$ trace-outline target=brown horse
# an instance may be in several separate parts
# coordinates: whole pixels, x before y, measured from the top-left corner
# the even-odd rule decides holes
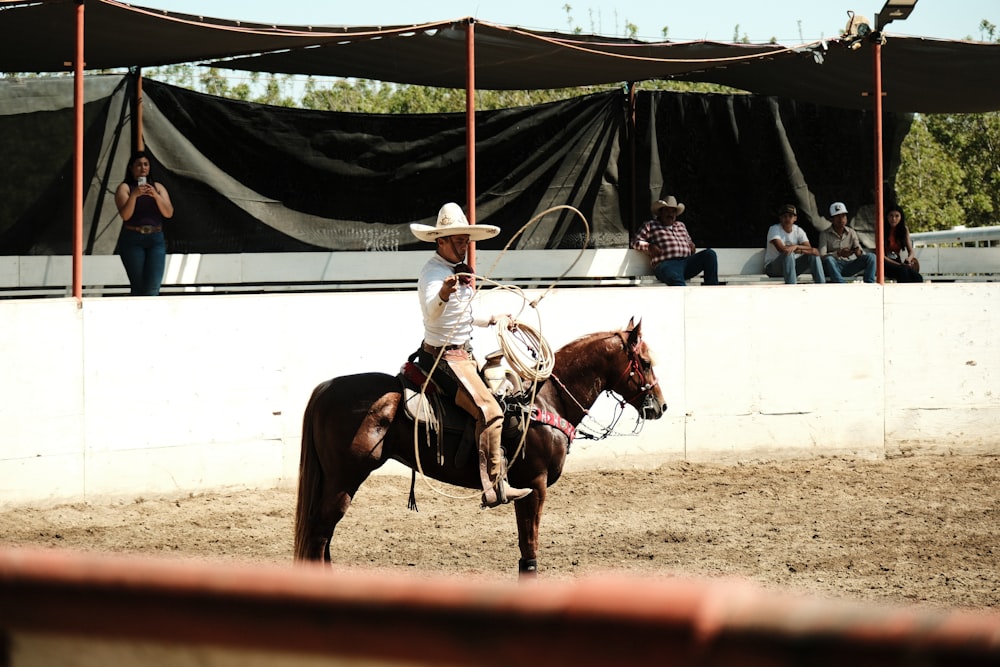
[[[402,386],[400,378],[379,372],[338,377],[316,386],[304,412],[299,484],[295,524],[295,559],[331,561],[330,544],[336,526],[349,507],[354,496],[369,474],[392,458],[416,470],[413,422],[403,415],[401,408]],[[650,352],[641,335],[641,324],[630,323],[624,330],[589,334],[556,351],[551,377],[539,387],[534,404],[538,414],[548,416],[548,423],[532,420],[521,452],[509,463],[508,478],[512,486],[533,489],[534,493],[515,502],[520,552],[519,573],[532,576],[537,570],[538,530],[548,488],[559,479],[568,453],[573,429],[560,430],[550,424],[561,418],[577,426],[603,391],[615,394],[621,406],[631,404],[644,419],[657,419],[667,410],[655,376]],[[457,486],[479,490],[480,478],[476,456],[460,467],[440,461],[433,446],[419,445],[419,469],[429,477]],[[504,440],[509,457],[518,445]]]

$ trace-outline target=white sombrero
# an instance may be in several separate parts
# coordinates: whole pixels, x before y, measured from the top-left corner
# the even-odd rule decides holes
[[[501,231],[497,226],[481,224],[471,225],[459,205],[455,203],[446,203],[439,211],[436,225],[432,226],[416,223],[411,223],[410,228],[414,235],[422,241],[432,242],[438,238],[455,235],[469,235],[471,241],[478,241],[494,237]]]

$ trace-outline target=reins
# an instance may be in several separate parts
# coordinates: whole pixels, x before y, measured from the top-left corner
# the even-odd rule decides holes
[[[639,374],[640,388],[630,399],[616,393],[611,387],[603,391],[615,401],[618,407],[610,424],[599,428],[602,433],[594,434],[580,429],[576,430],[579,437],[586,439],[598,441],[615,434],[614,430],[625,411],[625,406],[638,397],[648,395],[658,383],[658,379],[648,383],[638,357],[638,348],[641,338],[634,345],[630,346],[622,333],[617,332],[627,358],[628,363],[622,374],[612,387],[617,385],[629,375]],[[553,373],[551,377],[563,391],[568,398],[582,411],[584,417],[593,421],[598,422],[591,414],[589,409],[583,406],[561,379]],[[641,411],[637,409],[638,419],[636,426],[633,430],[633,434],[640,431],[645,420]]]

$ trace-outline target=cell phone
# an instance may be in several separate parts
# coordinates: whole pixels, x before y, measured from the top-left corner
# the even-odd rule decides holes
[[[147,183],[147,179],[145,176],[142,176],[138,177],[137,182],[138,186],[145,186]]]

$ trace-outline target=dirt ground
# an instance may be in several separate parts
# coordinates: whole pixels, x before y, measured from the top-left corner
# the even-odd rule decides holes
[[[882,461],[822,459],[730,465],[671,463],[654,470],[569,472],[550,491],[540,532],[539,577],[567,579],[613,570],[662,575],[739,576],[773,589],[894,604],[914,602],[948,608],[1000,608],[1000,457],[920,456]],[[292,554],[295,490],[279,489],[103,504],[74,504],[45,509],[21,508],[0,512],[0,544],[179,556],[200,559],[290,563]],[[336,566],[396,568],[412,572],[469,573],[515,578],[518,557],[513,507],[479,510],[477,498],[440,496],[417,480],[418,513],[405,509],[410,478],[384,474],[368,479],[333,539]],[[467,491],[444,486],[449,495],[466,495]]]

